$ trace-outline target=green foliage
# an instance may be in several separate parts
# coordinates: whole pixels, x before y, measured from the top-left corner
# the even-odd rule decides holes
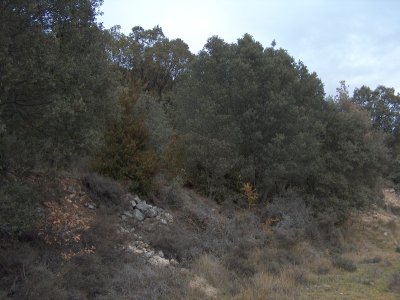
[[[327,123],[322,150],[323,158],[321,171],[318,175],[308,182],[308,187],[316,197],[310,201],[318,211],[325,211],[337,214],[340,219],[348,214],[353,208],[360,209],[377,202],[380,198],[379,180],[384,172],[388,156],[388,152],[384,142],[384,136],[373,128],[367,114],[348,101],[344,100],[331,105],[327,119]]]
[[[157,154],[148,148],[149,134],[142,117],[133,115],[134,106],[136,105],[139,93],[133,88],[121,95],[121,102],[124,109],[121,119],[113,122],[105,132],[104,143],[97,153],[93,164],[94,170],[102,174],[110,177],[116,180],[130,181],[130,189],[136,192],[143,193],[147,193],[151,190],[152,184],[152,178],[157,169],[159,160]]]
[[[228,44],[217,37],[210,38],[177,87],[173,104],[176,109],[175,122],[184,144],[184,169],[190,182],[211,196],[239,192],[242,182],[252,182],[263,200],[280,193],[289,187],[295,188],[307,195],[306,199],[319,212],[336,212],[341,219],[353,208],[361,208],[377,200],[375,189],[384,166],[383,162],[386,155],[383,135],[373,129],[367,116],[347,103],[350,98],[346,89],[339,89],[338,101],[334,103],[325,102],[322,84],[315,73],[310,74],[304,64],[297,62],[282,49],[264,48],[249,35],[245,35],[234,44]]]
[[[160,100],[169,92],[185,70],[189,62],[192,58],[192,55],[187,44],[180,39],[169,40],[164,34],[161,28],[157,26],[152,29],[146,30],[139,26],[133,27],[131,33],[127,36],[121,33],[118,25],[109,30],[110,41],[109,51],[112,62],[122,70],[126,74],[128,78],[140,81],[142,90],[150,93],[156,96]]]
[[[38,163],[45,163],[56,167],[65,165],[77,156],[88,155],[97,142],[106,120],[114,111],[115,82],[113,72],[104,49],[105,37],[95,21],[101,1],[78,0],[74,1],[31,1],[19,0],[17,1],[2,1],[0,5],[0,21],[2,30],[0,34],[0,64],[2,68],[0,94],[0,115],[6,129],[5,135],[9,144],[7,155],[9,160],[24,167],[31,167]]]
[[[384,86],[378,86],[373,92],[368,86],[362,86],[362,87],[354,91],[353,101],[368,111],[375,126],[390,134],[395,135],[399,134],[400,126],[400,94],[395,95],[395,90],[392,88],[388,88]]]
[[[247,34],[235,44],[229,45],[217,37],[211,38],[191,67],[190,72],[179,85],[176,98],[177,116],[177,125],[187,144],[187,156],[186,168],[191,177],[198,178],[197,182],[210,188],[226,183],[227,178],[231,179],[233,174],[239,174],[242,180],[255,183],[258,189],[265,195],[274,190],[279,190],[288,183],[300,182],[312,172],[319,145],[318,137],[323,129],[321,122],[314,117],[324,107],[322,86],[315,74],[309,74],[305,66],[300,63],[296,64],[284,50],[264,49]]]
[[[368,86],[362,86],[361,88],[355,89],[352,101],[367,111],[375,127],[383,131],[388,134],[386,143],[391,151],[391,162],[390,167],[386,175],[389,179],[393,181],[398,188],[400,185],[400,94],[396,94],[394,89],[380,85],[375,90],[371,90]]]

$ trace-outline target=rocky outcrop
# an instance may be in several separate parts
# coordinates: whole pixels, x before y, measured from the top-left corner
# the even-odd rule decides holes
[[[119,233],[122,234],[128,234],[132,239],[123,247],[125,250],[137,255],[144,257],[148,262],[150,264],[157,267],[170,267],[177,266],[178,262],[174,259],[167,259],[162,251],[157,251],[151,247],[148,243],[144,242],[141,236],[135,232],[135,228],[127,225],[132,223],[126,221],[132,220],[149,229],[151,224],[155,222],[159,222],[165,226],[174,221],[173,216],[169,213],[158,207],[149,204],[145,201],[140,199],[137,195],[133,195],[128,193],[122,197],[123,201],[128,204],[129,209],[119,214],[122,221]],[[143,221],[152,220],[150,225]]]
[[[172,215],[160,208],[153,206],[149,204],[145,201],[140,199],[137,195],[133,195],[129,193],[123,196],[123,200],[129,203],[129,210],[122,213],[120,216],[123,220],[127,220],[128,218],[132,218],[139,222],[141,222],[148,218],[152,219],[153,218],[166,225],[173,222],[173,218]]]

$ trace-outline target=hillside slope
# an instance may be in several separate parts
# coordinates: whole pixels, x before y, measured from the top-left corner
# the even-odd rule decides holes
[[[3,241],[0,250],[0,299],[205,299],[398,299],[400,283],[400,199],[391,188],[384,190],[385,206],[353,215],[341,228],[329,228],[329,238],[323,234],[322,224],[300,222],[292,212],[300,213],[302,206],[294,206],[295,198],[288,207],[276,200],[273,204],[245,207],[227,203],[219,205],[189,189],[169,184],[161,179],[158,183],[159,193],[145,200],[125,192],[117,183],[95,175],[87,175],[82,177],[62,176],[57,180],[62,190],[59,199],[44,199],[41,209],[43,213],[35,232],[28,241]],[[271,213],[280,208],[280,214]],[[296,228],[300,224],[307,229]]]

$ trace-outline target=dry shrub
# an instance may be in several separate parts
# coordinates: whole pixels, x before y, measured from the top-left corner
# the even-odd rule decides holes
[[[244,196],[249,206],[253,206],[254,205],[258,202],[259,198],[259,195],[254,188],[252,184],[247,182],[248,183],[244,183],[243,186]]]
[[[334,255],[332,258],[332,265],[338,268],[349,272],[353,272],[357,270],[357,266],[356,265],[351,259],[338,255]]]
[[[234,288],[234,283],[228,271],[221,263],[219,259],[211,255],[207,254],[198,258],[193,264],[191,268],[197,274],[205,278],[211,286],[218,287],[218,288],[222,287],[226,289],[230,290]]]
[[[121,186],[113,180],[94,173],[86,175],[83,179],[83,183],[89,192],[92,198],[97,200],[97,202],[107,204],[111,204],[118,205],[121,203],[121,199],[123,191]]]
[[[107,284],[109,279],[113,276],[117,269],[110,264],[104,264],[100,255],[90,255],[90,254],[76,257],[64,266],[62,270],[63,275],[62,280],[63,285],[66,290],[77,290],[83,292],[88,297],[92,298],[101,295],[105,295],[108,290]]]
[[[382,260],[383,259],[379,256],[377,256],[370,258],[366,258],[361,261],[361,263],[370,264],[376,264],[381,262]]]
[[[241,292],[236,296],[232,299],[243,300],[264,300],[267,296],[269,300],[270,299],[279,300],[294,299],[298,298],[298,286],[295,272],[294,272],[289,269],[277,276],[272,275],[267,273],[261,273],[256,275],[250,284],[244,286]]]
[[[391,280],[389,284],[389,287],[390,291],[400,294],[400,271],[395,273],[394,273],[391,278]]]
[[[266,236],[259,226],[260,222],[259,218],[250,212],[239,213],[236,218],[229,219],[220,214],[210,215],[206,218],[203,212],[201,210],[189,212],[181,211],[180,215],[176,215],[175,221],[167,228],[161,227],[145,236],[154,247],[161,250],[169,257],[175,258],[179,261],[185,264],[189,264],[203,254],[211,254],[219,258],[229,252],[234,250],[240,243],[249,248],[259,245],[265,244]]]
[[[100,296],[96,299],[182,299],[187,299],[189,292],[187,289],[188,284],[187,279],[184,275],[180,274],[177,269],[167,268],[157,268],[147,264],[144,260],[139,257],[132,257],[130,263],[122,265],[120,269],[114,273],[113,277],[109,281],[109,285],[107,295]]]
[[[61,286],[60,285],[59,277],[47,266],[43,264],[41,264],[33,267],[25,283],[18,294],[17,298],[21,297],[27,299],[42,299],[46,300],[59,299],[83,299],[83,294],[81,297],[77,297],[80,293],[72,289],[66,289]]]
[[[272,203],[268,205],[268,214],[269,220],[278,220],[273,224],[273,231],[281,246],[286,248],[292,246],[306,238],[306,235],[310,228],[314,227],[311,210],[306,205],[305,201],[293,191],[290,190],[280,196],[274,198]]]
[[[239,244],[236,248],[231,251],[224,256],[224,264],[230,272],[233,272],[235,276],[242,277],[252,277],[256,272],[256,268],[254,263],[255,261],[250,250],[254,247],[248,247],[248,244]]]

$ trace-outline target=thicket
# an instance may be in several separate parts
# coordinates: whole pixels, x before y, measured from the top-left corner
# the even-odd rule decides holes
[[[210,38],[177,86],[173,104],[176,110],[176,127],[183,141],[185,154],[183,164],[189,182],[208,195],[220,201],[229,197],[229,192],[239,193],[245,183],[251,183],[258,192],[262,201],[269,200],[288,189],[296,189],[318,213],[334,213],[342,220],[353,208],[360,209],[379,200],[379,179],[385,167],[386,149],[383,142],[384,136],[372,126],[367,114],[351,103],[344,92],[334,101],[325,101],[323,85],[315,73],[309,73],[303,62],[296,62],[285,50],[272,47],[264,48],[248,34],[231,45],[216,37]]]
[[[355,89],[352,99],[352,101],[368,112],[374,127],[387,134],[385,142],[390,151],[391,164],[385,175],[388,178],[393,181],[398,189],[400,186],[400,94],[396,94],[394,89],[380,85],[374,90],[366,86]]]

